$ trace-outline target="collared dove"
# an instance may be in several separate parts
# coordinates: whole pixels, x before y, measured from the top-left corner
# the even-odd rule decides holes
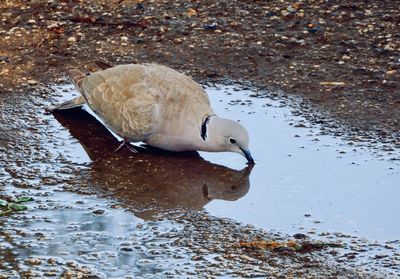
[[[249,136],[246,130],[242,125],[235,121],[218,117],[212,110],[208,96],[202,87],[187,76],[168,67],[156,64],[128,64],[111,67],[93,73],[88,76],[76,69],[70,69],[69,74],[76,87],[82,95],[48,110],[61,110],[80,106],[86,103],[111,131],[123,138],[123,142],[117,149],[125,145],[134,151],[128,142],[143,142],[151,146],[171,151],[208,151],[213,152],[228,151],[242,154],[252,165],[254,161],[248,149]]]

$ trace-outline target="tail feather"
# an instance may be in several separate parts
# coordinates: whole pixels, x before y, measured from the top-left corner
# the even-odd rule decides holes
[[[106,63],[102,61],[96,61],[94,62],[98,65],[97,66],[104,70],[109,68],[114,67],[110,64]]]
[[[51,112],[58,110],[63,110],[70,109],[76,107],[82,106],[85,102],[85,97],[84,93],[82,89],[82,83],[86,76],[83,72],[82,72],[77,69],[73,68],[68,71],[69,72],[69,76],[71,80],[75,86],[80,92],[81,94],[82,95],[71,100],[66,101],[57,105],[48,107],[47,106],[46,111]]]
[[[81,96],[79,96],[71,100],[66,101],[57,105],[48,107],[47,106],[46,111],[51,112],[59,110],[64,110],[73,108],[81,106],[85,104],[84,98]]]
[[[47,107],[45,111],[52,112],[58,110],[63,110],[70,109],[72,108],[81,106],[87,102],[87,97],[86,99],[85,93],[82,87],[83,82],[87,76],[82,72],[75,68],[71,68],[68,72],[70,78],[72,82],[82,95],[73,99],[59,104],[54,106]],[[100,61],[96,61],[97,64],[100,68],[105,69],[112,67],[112,66],[106,63]],[[95,86],[93,85],[93,81],[91,82],[86,82],[88,83],[84,86],[87,87]],[[103,77],[98,75],[97,79],[102,79]]]

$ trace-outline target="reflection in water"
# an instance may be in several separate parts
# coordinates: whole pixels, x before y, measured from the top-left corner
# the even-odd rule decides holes
[[[54,114],[57,120],[64,126],[69,129],[71,134],[79,140],[92,161],[89,181],[95,187],[110,193],[128,204],[134,204],[146,208],[152,205],[158,208],[172,208],[181,207],[199,210],[203,208],[205,204],[214,199],[220,199],[232,201],[239,199],[249,191],[249,177],[252,167],[247,167],[240,171],[235,170],[206,161],[195,152],[179,153],[173,153],[148,147],[138,149],[140,154],[133,154],[128,149],[124,148],[116,153],[114,151],[119,144],[115,137],[99,122],[92,116],[82,109],[73,109]],[[141,213],[139,217],[147,219],[151,211]]]

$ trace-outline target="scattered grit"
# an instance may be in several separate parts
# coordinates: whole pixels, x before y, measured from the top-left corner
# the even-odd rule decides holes
[[[0,92],[11,92],[26,91],[24,87],[44,83],[61,81],[66,67],[75,66],[93,70],[93,60],[101,60],[116,64],[131,62],[135,63],[154,62],[164,64],[191,75],[200,82],[210,81],[217,82],[232,80],[246,81],[259,88],[280,88],[286,92],[305,96],[324,111],[358,128],[375,132],[379,136],[389,136],[399,143],[400,117],[400,17],[398,1],[352,1],[348,3],[339,0],[327,1],[318,0],[300,1],[251,1],[227,0],[185,1],[91,0],[87,1],[75,0],[64,1],[42,0],[3,0],[0,4]]]

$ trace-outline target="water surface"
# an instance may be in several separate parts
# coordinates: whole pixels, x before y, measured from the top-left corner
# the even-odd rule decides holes
[[[339,231],[378,240],[397,239],[400,234],[400,221],[396,216],[400,209],[398,198],[400,191],[400,169],[398,160],[390,160],[400,158],[398,149],[388,153],[376,151],[359,142],[353,142],[331,135],[320,135],[327,133],[299,116],[295,116],[291,111],[290,102],[279,99],[248,97],[255,94],[251,91],[234,92],[232,88],[222,86],[221,90],[208,88],[213,107],[218,115],[238,120],[248,129],[251,139],[251,150],[256,163],[250,177],[250,190],[244,197],[233,203],[216,201],[207,205],[206,209],[213,214],[230,217],[268,229],[275,229],[295,233],[301,228],[308,230],[314,228],[318,231]],[[245,160],[234,154],[213,154],[200,152],[204,158],[213,162],[236,168],[243,167]]]
[[[193,154],[183,155],[168,155],[154,151],[150,152],[144,151],[138,155],[128,154],[129,160],[147,159],[152,161],[144,174],[142,167],[135,170],[120,162],[123,158],[118,156],[115,162],[108,166],[97,166],[105,161],[96,159],[91,152],[90,143],[96,142],[103,146],[108,146],[108,153],[117,143],[103,133],[96,131],[91,133],[97,136],[96,140],[90,140],[81,132],[77,133],[93,163],[92,168],[101,168],[102,172],[96,171],[97,180],[112,188],[117,185],[125,185],[127,179],[133,179],[128,191],[142,202],[147,195],[138,195],[138,190],[145,185],[152,185],[147,198],[163,208],[185,207],[199,210],[203,207],[213,215],[227,217],[270,230],[278,230],[290,233],[303,232],[331,232],[338,231],[377,240],[396,240],[400,234],[400,223],[395,216],[400,210],[400,203],[396,202],[400,189],[400,169],[398,161],[400,151],[385,152],[370,147],[360,141],[350,141],[342,137],[337,137],[306,120],[304,116],[292,113],[295,100],[287,100],[275,95],[247,90],[235,91],[235,87],[221,86],[207,88],[214,111],[220,116],[240,121],[248,130],[250,135],[250,149],[257,164],[252,170],[246,167],[246,160],[238,154],[199,152],[202,159]],[[119,175],[114,175],[115,183],[108,183],[108,170]],[[85,118],[74,113],[76,118]],[[99,148],[95,147],[97,153]]]

